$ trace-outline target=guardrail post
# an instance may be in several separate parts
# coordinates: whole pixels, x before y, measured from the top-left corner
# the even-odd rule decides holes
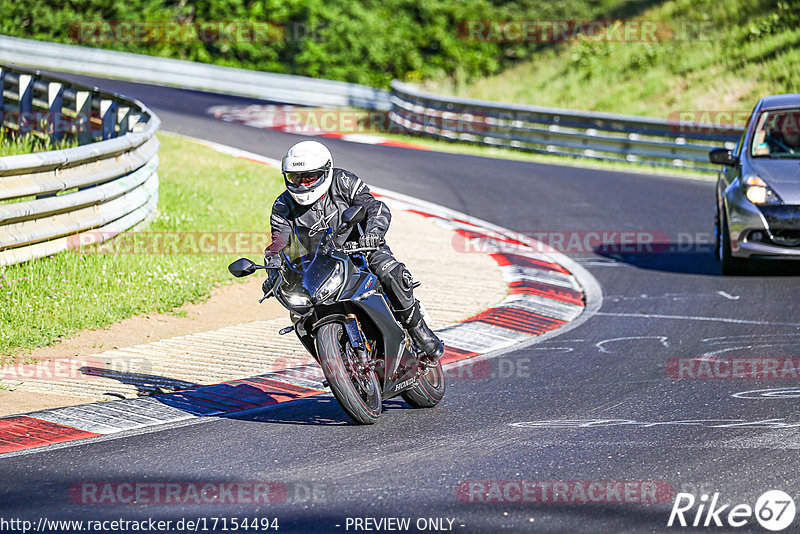
[[[113,100],[107,99],[100,100],[100,114],[102,127],[101,131],[102,139],[104,140],[116,137],[117,111],[117,104]]]
[[[118,135],[123,135],[127,134],[130,130],[131,106],[118,106],[117,111],[117,122],[119,129]]]
[[[32,112],[34,81],[33,75],[19,75],[18,80],[19,109],[18,126],[18,132],[22,135],[27,134],[32,128]]]
[[[136,112],[131,112],[128,116],[129,131],[134,132],[140,129],[139,122],[143,114]]]
[[[64,117],[62,112],[63,108],[63,96],[64,88],[62,83],[49,82],[48,87],[48,128],[50,135],[51,144],[55,144],[63,138],[65,124]]]
[[[89,144],[92,140],[91,131],[91,121],[92,99],[91,91],[76,91],[75,96],[75,103],[76,123],[77,131],[76,135],[79,145]]]

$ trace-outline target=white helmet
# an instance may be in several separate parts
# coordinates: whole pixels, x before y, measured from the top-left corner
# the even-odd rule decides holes
[[[282,170],[287,190],[297,203],[303,205],[308,205],[312,204],[322,197],[329,188],[332,182],[333,167],[332,156],[329,150],[322,144],[316,141],[303,141],[292,146],[282,160]]]

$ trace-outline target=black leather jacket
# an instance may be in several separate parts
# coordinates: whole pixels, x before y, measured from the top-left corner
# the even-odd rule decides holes
[[[390,226],[391,215],[387,206],[372,195],[367,185],[354,174],[336,167],[333,171],[332,183],[325,195],[311,205],[305,206],[296,203],[287,190],[277,198],[273,206],[270,220],[272,241],[265,251],[266,256],[277,254],[290,243],[293,235],[297,235],[302,245],[307,249],[312,248],[323,236],[327,228],[336,229],[341,222],[341,214],[349,207],[355,205],[364,205],[367,211],[366,218],[360,225],[364,233],[373,233],[383,237]],[[346,233],[336,238],[337,245],[341,246],[344,242],[358,239],[359,233],[356,228],[352,232]]]

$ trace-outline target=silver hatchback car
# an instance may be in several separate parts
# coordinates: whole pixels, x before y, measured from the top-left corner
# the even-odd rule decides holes
[[[716,248],[724,274],[742,274],[747,271],[749,257],[782,257],[800,259],[800,94],[781,94],[762,98],[755,107],[735,150],[719,148],[708,153],[710,162],[724,165],[718,176],[715,226]]]

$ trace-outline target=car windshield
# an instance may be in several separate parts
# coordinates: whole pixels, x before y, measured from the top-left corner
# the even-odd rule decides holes
[[[785,158],[800,159],[800,108],[772,110],[762,112],[757,122],[751,148],[751,155],[755,157],[774,158]]]

